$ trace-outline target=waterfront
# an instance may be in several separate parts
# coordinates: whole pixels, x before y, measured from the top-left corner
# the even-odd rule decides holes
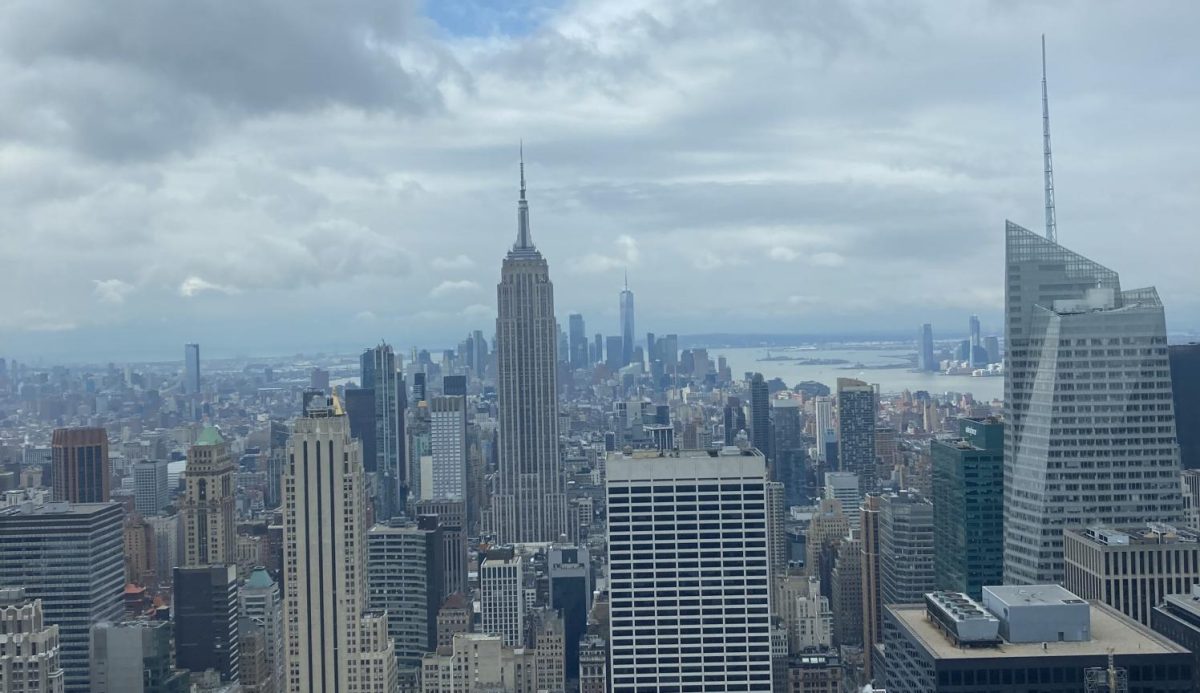
[[[979,401],[1003,399],[1003,377],[978,377],[918,372],[909,369],[914,350],[910,347],[889,347],[875,348],[834,347],[800,348],[715,348],[708,351],[715,363],[718,356],[726,356],[734,378],[741,378],[745,372],[760,372],[768,379],[778,377],[790,387],[807,380],[819,382],[835,390],[837,377],[857,378],[870,383],[878,383],[882,393],[898,393],[906,389],[911,391],[924,390],[936,395],[948,393],[970,393]],[[763,361],[767,356],[829,360],[839,359],[847,362],[834,365],[810,365],[800,361],[786,360]]]

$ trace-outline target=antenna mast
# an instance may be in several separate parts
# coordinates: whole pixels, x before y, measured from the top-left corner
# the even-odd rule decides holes
[[[1043,123],[1045,206],[1045,235],[1052,242],[1057,243],[1057,237],[1055,203],[1048,104],[1048,94],[1046,72],[1046,61],[1045,38],[1043,33],[1042,38],[1042,91]]]

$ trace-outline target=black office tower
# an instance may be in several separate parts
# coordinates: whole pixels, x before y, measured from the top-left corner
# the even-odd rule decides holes
[[[220,674],[222,681],[239,681],[238,596],[235,565],[215,565],[205,567],[186,568],[174,567],[174,589],[173,618],[175,625],[176,653],[177,667],[196,672],[212,669]]]
[[[365,471],[372,473],[377,470],[377,449],[375,392],[373,388],[345,389],[345,407],[352,437],[360,441],[362,446],[362,458]]]
[[[1200,469],[1200,344],[1193,343],[1184,345],[1175,345],[1168,347],[1176,423],[1176,429],[1180,452],[1181,467],[1185,469]]]

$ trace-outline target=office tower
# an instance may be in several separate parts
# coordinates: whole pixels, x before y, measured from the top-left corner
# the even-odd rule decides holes
[[[510,548],[490,550],[480,568],[480,578],[481,630],[484,634],[500,636],[508,647],[520,647],[524,641],[525,607],[525,586],[523,558]]]
[[[90,688],[91,693],[185,693],[188,689],[188,673],[176,668],[172,649],[172,624],[167,621],[134,620],[119,622],[107,622],[96,624],[92,630],[92,642]]]
[[[326,369],[318,367],[313,367],[310,371],[310,380],[309,389],[324,393],[330,393],[330,372]]]
[[[243,691],[250,693],[259,693],[276,689],[276,684],[268,667],[266,656],[267,644],[263,628],[246,619],[238,619],[238,629],[240,660],[240,676],[239,683]]]
[[[628,365],[633,359],[635,326],[634,311],[634,295],[628,285],[628,277],[626,271],[624,287],[620,294],[619,308],[621,328],[621,366]]]
[[[200,348],[199,344],[193,343],[185,344],[185,368],[181,390],[184,395],[199,395],[201,391],[200,358]]]
[[[876,420],[877,396],[874,387],[862,381],[848,378],[837,378],[838,430],[838,470],[858,474],[860,485],[860,492],[864,494],[876,490]]]
[[[135,508],[137,512],[145,516],[151,516],[159,514],[170,502],[170,498],[168,482],[168,464],[166,460],[144,460],[134,464],[135,502]]]
[[[669,457],[657,457],[658,453],[611,454],[607,461],[607,505],[609,509],[611,678],[613,690],[659,689],[694,685],[729,691],[763,691],[771,688],[771,651],[770,590],[765,513],[766,465],[761,453],[751,450],[682,450]],[[692,584],[668,576],[682,571],[695,571],[695,575],[723,574],[724,584]],[[724,546],[718,551],[701,535],[719,532]],[[644,603],[649,593],[663,609],[648,609]],[[689,653],[686,663],[673,653],[677,649]]]
[[[969,362],[972,367],[978,367],[986,364],[986,358],[984,354],[981,332],[981,327],[979,319],[977,315],[971,315],[969,321],[969,341],[970,345],[969,356]]]
[[[481,330],[475,330],[472,334],[472,342],[475,353],[474,358],[474,365],[477,377],[481,379],[486,376],[488,370],[489,354],[488,343]]]
[[[673,373],[678,366],[679,360],[678,336],[675,334],[667,334],[662,339],[657,342],[657,352],[660,359],[663,363],[667,373]]]
[[[154,536],[155,546],[153,551],[155,559],[155,574],[165,580],[172,573],[172,569],[181,563],[181,526],[178,513],[168,515],[145,516],[144,521],[149,524]]]
[[[849,472],[825,472],[824,477],[824,484],[821,496],[826,499],[835,499],[839,501],[842,509],[847,518],[849,529],[860,529],[861,516],[857,510],[861,504],[862,496],[859,491],[859,481],[856,474]]]
[[[925,323],[921,327],[918,333],[917,358],[917,370],[925,372],[931,372],[939,370],[939,364],[937,363],[934,351],[934,342],[933,338],[932,327],[930,323]]]
[[[104,428],[62,428],[53,430],[51,447],[53,466],[53,500],[75,503],[106,503],[110,497],[111,472],[107,434]]]
[[[770,448],[770,402],[767,384],[761,373],[755,373],[749,382],[750,400],[750,443],[766,457],[769,470],[773,460],[772,452]]]
[[[656,334],[652,332],[647,332],[646,339],[646,348],[645,352],[647,364],[648,366],[656,362],[660,362],[660,357],[658,356]]]
[[[365,471],[369,474],[376,473],[378,461],[376,409],[375,411],[376,397],[374,388],[347,388],[344,392],[344,404],[352,437],[360,441],[362,448]]]
[[[497,288],[498,306],[497,329],[498,372],[497,382],[499,441],[498,490],[492,501],[494,516],[493,529],[502,542],[556,541],[566,530],[566,504],[559,456],[556,354],[556,326],[553,296],[547,262],[531,241],[522,162],[521,189],[518,205],[518,238],[502,263],[500,283]]]
[[[413,401],[414,405],[424,402],[428,398],[427,381],[427,373],[423,371],[414,371],[413,376]]]
[[[984,348],[987,354],[988,363],[1000,363],[1002,359],[998,336],[989,336],[984,338]]]
[[[925,593],[934,591],[934,545],[933,506],[930,501],[911,491],[882,495],[879,522],[880,604],[906,604],[920,602]]]
[[[595,333],[593,340],[593,350],[590,354],[593,363],[596,364],[600,363],[604,361],[604,349],[605,343],[603,335],[599,333]]]
[[[565,668],[568,677],[573,677],[579,666],[579,642],[587,630],[592,598],[592,587],[590,557],[589,550],[584,546],[573,546],[555,545],[548,551],[547,570],[550,606],[562,615],[565,638]]]
[[[1014,584],[1060,583],[1063,575],[1062,529],[1099,523],[1123,527],[1151,521],[1175,523],[1183,519],[1172,393],[1163,306],[1153,288],[1122,291],[1117,273],[1010,222],[1007,227],[1005,418],[1005,583]]]
[[[249,621],[262,628],[264,637],[266,666],[277,691],[282,692],[286,687],[285,646],[282,596],[278,585],[264,567],[256,567],[239,589],[239,615],[240,619]]]
[[[733,396],[729,396],[723,410],[724,432],[724,445],[731,446],[735,444],[738,433],[747,429],[747,419],[740,398]]]
[[[388,632],[393,642],[397,661],[402,672],[408,669],[414,676],[419,669],[422,655],[436,648],[436,617],[443,600],[442,551],[442,538],[436,526],[421,527],[414,523],[376,526],[369,529],[367,537],[369,607],[377,611],[387,611]]]
[[[134,513],[127,516],[123,526],[123,544],[126,581],[137,586],[154,586],[161,575],[165,580],[166,574],[156,574],[157,560],[155,554],[157,542],[153,526],[140,514]]]
[[[836,447],[837,439],[837,430],[834,422],[832,400],[826,396],[819,396],[814,399],[814,425],[818,460],[828,463],[833,462],[829,457],[828,453],[831,447]]]
[[[1192,690],[1192,654],[1177,644],[1099,603],[1085,601],[1057,585],[985,587],[983,605],[962,594],[941,592],[924,596],[921,602],[885,607],[886,669],[883,683],[889,693],[1022,693],[1030,691],[1145,691],[1181,693]]]
[[[765,487],[767,531],[768,563],[771,576],[787,574],[788,564],[788,543],[785,524],[787,513],[787,509],[785,505],[785,488],[781,482],[768,481]]]
[[[548,608],[540,608],[531,613],[534,621],[533,637],[535,664],[535,688],[539,691],[566,691],[565,646],[565,635],[563,621],[556,611]]]
[[[0,588],[0,690],[13,693],[58,693],[63,690],[64,671],[60,661],[59,625],[45,623],[41,600],[27,598],[23,587]]]
[[[838,544],[833,568],[830,579],[830,601],[834,623],[833,640],[836,646],[856,646],[862,644],[863,632],[863,602],[862,579],[863,544],[860,532],[852,528],[846,538]]]
[[[837,545],[847,536],[850,528],[848,513],[844,511],[840,501],[826,498],[820,501],[812,515],[806,535],[805,546],[805,571],[807,575],[819,578],[823,584],[829,585],[832,558]]]
[[[376,511],[379,517],[388,518],[402,510],[408,483],[405,471],[405,410],[407,397],[399,363],[391,346],[383,342],[374,348],[366,350],[360,357],[360,387],[373,390],[375,398],[375,460],[365,464],[364,469],[373,470]],[[414,399],[424,399],[423,387],[421,395],[417,396],[414,375]]]
[[[604,362],[607,369],[612,373],[616,373],[624,366],[622,354],[622,340],[620,336],[610,336],[605,339],[605,355]]]
[[[584,319],[582,315],[577,313],[571,313],[568,318],[569,326],[569,344],[570,366],[575,370],[587,368],[589,364],[588,351],[588,344]]]
[[[1172,345],[1168,347],[1173,399],[1176,421],[1176,431],[1179,445],[1181,465],[1183,469],[1200,469],[1200,344],[1192,343],[1184,345]]]
[[[605,640],[599,635],[589,634],[580,642],[578,675],[579,687],[579,693],[608,693],[608,660]]]
[[[445,499],[462,501],[466,499],[467,476],[467,405],[465,396],[455,395],[443,395],[430,399],[430,433],[432,460],[431,496],[422,500]]]
[[[120,620],[123,612],[124,569],[122,555],[122,508],[116,503],[90,504],[69,504],[56,502],[42,505],[27,503],[0,509],[0,588],[24,588],[26,599],[41,599],[45,622],[59,627],[60,664],[64,671],[64,692],[69,693],[89,692],[89,646],[91,625],[99,622]]]
[[[932,497],[934,512],[934,541],[938,549],[935,556],[935,587],[940,590],[966,593],[979,599],[983,586],[999,584],[1003,581],[1004,424],[996,419],[963,419],[959,420],[959,438],[931,441],[931,453],[933,472]]]
[[[284,607],[289,692],[393,690],[397,675],[394,651],[387,633],[386,615],[367,611],[366,473],[363,467],[361,445],[350,436],[348,421],[337,399],[331,397],[324,408],[310,408],[309,416],[298,419],[288,443],[289,462],[284,475]]]
[[[442,499],[428,501],[422,500],[415,505],[415,513],[421,526],[431,528],[436,527],[440,533],[443,545],[440,555],[443,563],[437,573],[445,580],[439,594],[447,595],[457,592],[465,593],[467,589],[467,558],[468,552],[466,502]]]
[[[238,600],[236,567],[232,564],[198,567],[178,567],[174,568],[172,616],[175,626],[174,630],[177,667],[195,672],[202,672],[211,669],[218,672],[222,681],[238,681],[239,675]]]
[[[1188,593],[1167,595],[1162,603],[1152,609],[1150,621],[1153,630],[1185,648],[1193,654],[1192,670],[1194,679],[1193,690],[1200,690],[1200,585],[1192,585]]]
[[[865,679],[869,681],[873,678],[874,651],[876,646],[882,642],[882,615],[880,599],[880,518],[882,507],[881,496],[867,493],[860,508],[862,535],[863,648],[864,653],[863,662]]]
[[[501,636],[476,633],[459,633],[454,635],[448,653],[429,653],[422,660],[421,693],[489,693],[493,692],[536,693],[535,655],[532,651],[522,648],[514,649],[504,644]]]
[[[800,402],[794,399],[771,399],[770,424],[772,435],[772,461],[776,478],[784,484],[786,492],[785,499],[785,506],[804,505],[808,503],[811,492],[806,465],[806,454],[801,413]]]
[[[473,609],[463,593],[452,593],[446,598],[437,614],[437,646],[439,650],[452,644],[452,639],[455,634],[471,632],[473,621]]]
[[[204,567],[211,564],[236,565],[234,463],[227,443],[215,427],[208,426],[201,432],[193,446],[189,448],[185,474],[186,492],[179,505],[184,539],[184,565],[188,567]]]
[[[1066,529],[1063,534],[1065,567],[1063,586],[1083,598],[1102,601],[1132,619],[1149,626],[1151,610],[1169,594],[1186,594],[1193,584],[1200,583],[1200,532],[1158,524],[1143,527],[1121,528],[1092,527]]]

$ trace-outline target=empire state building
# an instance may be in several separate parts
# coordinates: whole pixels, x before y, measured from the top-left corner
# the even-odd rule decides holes
[[[531,240],[523,161],[522,160],[517,240],[503,261],[497,290],[498,312],[496,329],[497,381],[499,408],[499,469],[497,495],[492,499],[493,529],[501,542],[555,542],[566,529],[566,505],[559,450],[556,362],[558,328],[554,312],[553,287],[549,277],[548,264]]]

